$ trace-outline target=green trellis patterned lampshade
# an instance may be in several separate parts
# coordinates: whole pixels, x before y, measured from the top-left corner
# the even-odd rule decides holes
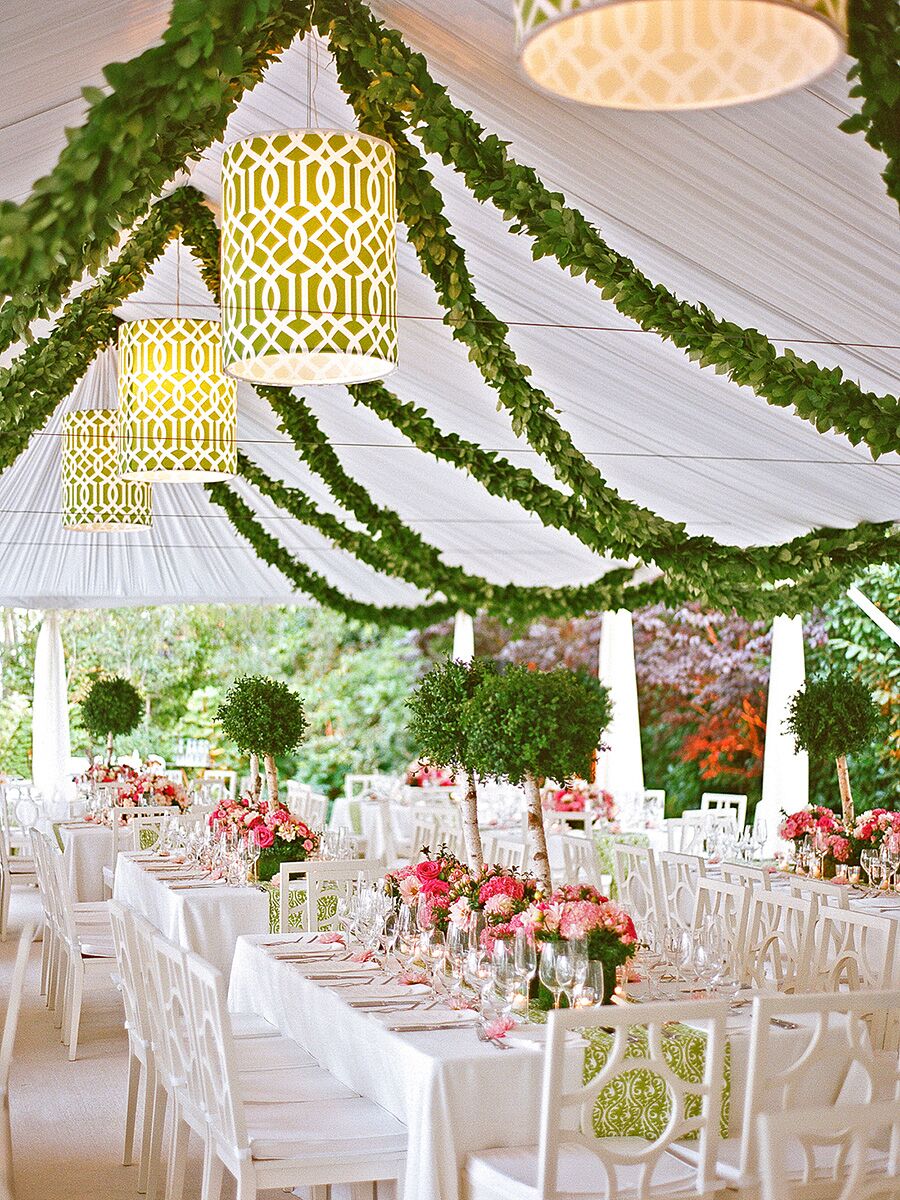
[[[122,324],[118,338],[119,466],[122,477],[134,480],[206,482],[224,479],[236,473],[236,382],[223,373],[220,323],[181,317],[147,319]]]
[[[147,483],[122,480],[119,475],[117,457],[118,421],[117,411],[110,410],[78,410],[64,414],[62,466],[63,504],[63,525],[68,530],[88,532],[125,531],[147,529],[152,525],[151,486]]]
[[[223,159],[222,302],[225,370],[238,378],[281,386],[361,382],[386,376],[397,364],[396,273],[396,195],[394,151],[386,142],[351,131],[311,129],[257,135],[228,146]]]
[[[847,0],[514,0],[519,54],[525,72],[534,83],[552,93],[587,104],[625,109],[670,110],[726,106],[773,96],[804,85],[833,67],[846,46]]]

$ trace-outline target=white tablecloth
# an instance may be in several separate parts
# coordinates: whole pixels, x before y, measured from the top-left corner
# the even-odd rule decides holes
[[[246,934],[263,934],[269,929],[269,900],[265,893],[254,887],[173,887],[142,866],[140,859],[130,854],[120,854],[117,861],[113,893],[115,901],[133,908],[172,941],[196,953],[228,976],[237,939]]]
[[[104,899],[103,869],[112,865],[113,835],[109,827],[95,823],[64,823],[57,826],[62,845],[69,884],[77,902],[92,902]]]
[[[409,1127],[409,1148],[403,1200],[459,1200],[458,1173],[468,1154],[493,1146],[529,1145],[537,1138],[542,1056],[535,1046],[502,1051],[478,1041],[473,1028],[402,1035],[387,1030],[377,1018],[347,1005],[339,992],[304,978],[291,963],[276,960],[259,945],[260,939],[242,938],[237,944],[231,976],[229,1007],[234,1011],[260,1014],[297,1042],[346,1085],[383,1106]],[[583,1059],[583,1049],[578,1048],[576,1068]]]

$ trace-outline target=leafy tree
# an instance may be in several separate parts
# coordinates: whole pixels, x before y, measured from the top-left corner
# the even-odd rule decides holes
[[[793,734],[796,748],[805,751],[813,758],[836,760],[844,821],[850,826],[855,818],[846,756],[862,749],[870,743],[880,724],[880,713],[867,685],[844,670],[835,670],[810,680],[790,700],[786,729]]]
[[[226,734],[242,752],[250,752],[254,794],[258,795],[260,786],[258,760],[261,755],[264,759],[270,802],[274,805],[278,799],[278,775],[274,758],[294,750],[304,739],[307,729],[303,700],[283,682],[257,675],[241,677],[232,685],[217,713],[217,718]]]
[[[409,730],[419,749],[420,754],[435,766],[466,773],[467,783],[464,820],[464,833],[468,862],[480,869],[483,865],[483,854],[478,823],[476,774],[469,745],[468,704],[486,678],[497,672],[492,659],[476,658],[467,663],[449,658],[432,668],[419,683],[406,704],[412,713]]]
[[[106,739],[107,765],[112,763],[114,738],[132,732],[140,722],[144,711],[144,701],[137,689],[126,679],[120,676],[96,678],[81,703],[81,720],[90,735],[98,740]]]
[[[594,754],[612,714],[608,689],[591,676],[561,668],[544,672],[513,664],[503,675],[487,675],[465,707],[471,765],[480,775],[503,778],[513,783],[524,783],[528,799],[528,831],[533,869],[548,892],[551,885],[540,792],[541,781],[549,777],[562,783],[576,776],[590,778]]]

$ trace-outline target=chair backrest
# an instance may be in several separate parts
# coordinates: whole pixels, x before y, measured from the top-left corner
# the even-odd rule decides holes
[[[761,888],[768,891],[771,887],[771,874],[766,867],[743,863],[727,862],[723,861],[720,866],[721,877],[727,882],[742,883],[754,888]]]
[[[665,822],[665,828],[667,840],[667,850],[676,852],[700,854],[704,847],[704,839],[703,828],[699,823],[681,818],[669,818]]]
[[[394,776],[376,773],[369,774],[347,774],[344,779],[344,789],[346,798],[351,801],[362,797],[372,791],[382,791],[386,794],[390,793],[396,788],[398,781]]]
[[[824,880],[801,876],[792,876],[790,886],[792,894],[807,899],[812,899],[817,906],[828,905],[849,910],[849,899],[848,888],[844,885],[835,884]]]
[[[706,863],[702,856],[666,850],[655,855],[663,900],[670,920],[683,929],[691,929],[699,880],[706,875]]]
[[[696,1135],[696,1161],[690,1182],[679,1182],[680,1197],[702,1197],[714,1183],[724,1078],[725,1029],[728,1007],[726,1000],[560,1010],[550,1013],[545,1055],[540,1124],[537,1194],[544,1200],[558,1200],[569,1188],[557,1178],[560,1148],[575,1145],[587,1165],[592,1155],[597,1167],[596,1187],[589,1186],[586,1176],[578,1190],[615,1200],[620,1193],[617,1174],[622,1165],[636,1167],[640,1177],[628,1193],[643,1196],[666,1194],[664,1173],[672,1167],[666,1148],[688,1135]],[[596,1136],[593,1120],[597,1099],[604,1090],[628,1089],[634,1070],[646,1070],[663,1080],[671,1113],[664,1129],[655,1140]],[[702,1081],[687,1082],[677,1077],[665,1055],[667,1024],[686,1019],[705,1033],[706,1043]],[[612,1036],[605,1063],[591,1081],[581,1084],[581,1074],[566,1069],[566,1032],[599,1028],[609,1030]]]
[[[570,834],[561,837],[560,842],[562,849],[564,876],[563,882],[568,884],[583,883],[597,888],[601,887],[599,858],[593,840],[583,836]]]
[[[199,1068],[199,1090],[194,1075],[189,1076],[187,1087],[192,1103],[202,1104],[205,1111],[208,1134],[225,1164],[234,1166],[249,1155],[249,1143],[238,1079],[237,1064],[232,1031],[226,1004],[222,975],[198,956],[180,950],[187,995],[181,999],[189,1004],[191,1017],[188,1031],[193,1045],[193,1057]]]
[[[426,846],[432,854],[436,852],[439,846],[438,825],[438,817],[431,809],[423,807],[414,811],[410,850],[412,862],[418,862],[421,857],[421,852]]]
[[[661,933],[668,924],[666,908],[653,851],[648,848],[617,841],[613,843],[613,862],[619,900],[630,913],[641,934],[645,934],[651,928]]]
[[[749,982],[758,989],[775,989],[781,992],[800,992],[808,990],[814,947],[815,908],[808,900],[757,888],[752,890],[745,961]]]
[[[701,811],[708,812],[730,813],[734,817],[739,832],[743,830],[746,823],[746,814],[748,798],[745,794],[717,793],[707,793],[701,795]]]
[[[131,911],[111,899],[107,906],[109,914],[125,1016],[125,1026],[130,1039],[148,1050],[151,1044],[151,1034],[147,1008],[146,979],[141,963],[133,926],[133,915]]]
[[[750,891],[741,884],[730,883],[706,876],[698,881],[696,901],[692,926],[693,930],[699,930],[707,920],[714,921],[721,929],[727,951],[732,962],[735,975],[743,981],[746,977],[747,930],[750,902]]]
[[[739,1171],[741,1189],[753,1190],[764,1164],[757,1136],[759,1118],[763,1113],[776,1114],[786,1129],[795,1128],[795,1116],[814,1098],[817,1104],[838,1105],[874,1102],[900,1085],[896,1051],[892,1054],[889,1067],[873,1043],[872,1028],[880,1028],[900,1016],[900,998],[895,990],[878,992],[786,996],[774,994],[756,996],[753,1003],[750,1045],[740,1139]]]
[[[188,973],[187,952],[155,931],[144,931],[141,940],[145,944],[148,937],[154,966],[158,1019],[153,1026],[153,1043],[158,1065],[168,1078],[169,1087],[177,1092],[184,1117],[196,1128],[206,1123],[206,1098],[205,1069],[196,1028],[196,1019]]]
[[[20,936],[10,984],[7,1006],[4,1020],[2,1039],[0,1043],[0,1093],[6,1094],[18,1025],[18,1021],[29,955],[35,930],[31,923],[25,925]]]
[[[523,840],[511,838],[498,838],[495,843],[494,852],[495,864],[508,869],[520,870],[524,868],[526,852],[526,846]]]
[[[202,777],[203,782],[214,782],[224,786],[226,795],[233,800],[236,796],[238,778],[236,770],[219,768],[205,770]]]
[[[119,854],[144,849],[152,849],[158,840],[163,821],[180,815],[177,806],[142,806],[132,808],[117,808],[112,810],[110,824],[112,831],[112,844],[111,867],[114,872]]]
[[[896,1200],[900,1192],[900,1097],[870,1105],[807,1108],[794,1110],[789,1126],[777,1115],[765,1114],[760,1117],[758,1131],[762,1152],[762,1200],[800,1200],[814,1186],[816,1195],[827,1195],[830,1200]],[[798,1146],[802,1163],[798,1174]],[[822,1166],[823,1160],[830,1163],[830,1169]]]
[[[339,904],[341,900],[348,901],[359,880],[371,884],[382,874],[380,864],[363,862],[359,860],[282,862],[279,871],[279,933],[298,928],[307,932],[337,930],[340,924]],[[294,893],[299,893],[300,905],[292,904]],[[292,916],[299,916],[299,922],[292,920]]]
[[[818,909],[816,928],[816,944],[809,990],[827,991],[887,988],[892,984],[898,923],[888,916],[848,910],[826,905]]]

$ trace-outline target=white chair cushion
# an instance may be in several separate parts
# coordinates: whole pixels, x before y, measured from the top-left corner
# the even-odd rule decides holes
[[[35,874],[34,860],[15,857],[9,860],[9,869],[11,874],[18,875]]]
[[[537,1181],[538,1150],[536,1146],[521,1148],[501,1148],[484,1151],[469,1157],[466,1167],[470,1200],[538,1200]],[[591,1200],[605,1193],[602,1166],[591,1152],[576,1146],[565,1146],[560,1149],[558,1173],[558,1200]],[[650,1194],[671,1197],[693,1192],[696,1173],[690,1166],[671,1155],[666,1154],[659,1160]],[[626,1164],[617,1168],[618,1183],[617,1200],[637,1195],[640,1181],[639,1169]],[[607,1144],[625,1148],[635,1145],[647,1145],[642,1139],[618,1138],[607,1140]]]
[[[91,935],[79,938],[80,950],[83,957],[104,959],[108,958],[115,959],[115,948],[111,941],[105,941],[100,937],[95,937]]]
[[[754,1187],[754,1180],[742,1181],[739,1168],[740,1160],[740,1138],[729,1138],[720,1142],[717,1154],[716,1169],[717,1175],[731,1187]],[[805,1158],[797,1142],[788,1145],[786,1158],[787,1172],[790,1179],[800,1180],[805,1172]],[[832,1174],[836,1156],[835,1147],[814,1147],[813,1155],[817,1174],[828,1178]],[[678,1142],[673,1145],[673,1152],[686,1163],[696,1164],[697,1158],[696,1143]],[[867,1160],[874,1164],[883,1160],[886,1155],[874,1150],[869,1152]],[[785,1120],[789,1121],[790,1113],[785,1112]]]
[[[256,1014],[238,1013],[230,1013],[230,1020],[232,1033],[235,1038],[262,1037],[278,1036],[279,1032],[276,1026]]]
[[[277,1070],[288,1070],[318,1065],[315,1059],[293,1040],[279,1036],[243,1037],[235,1043],[238,1070],[267,1072]]]
[[[349,1099],[302,1103],[264,1104],[245,1104],[245,1117],[253,1159],[269,1161],[287,1159],[309,1163],[343,1161],[405,1154],[408,1138],[406,1127],[378,1105],[360,1097]]]
[[[318,1066],[307,1066],[299,1068],[266,1070],[253,1069],[239,1072],[240,1092],[245,1103],[263,1104],[348,1099],[354,1098],[357,1094],[325,1069]]]

